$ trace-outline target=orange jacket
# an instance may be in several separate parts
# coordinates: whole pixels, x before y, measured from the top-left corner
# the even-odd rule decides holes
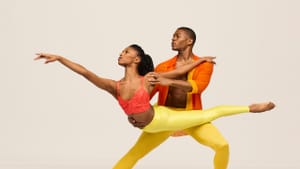
[[[192,91],[188,93],[187,94],[186,110],[197,109],[202,109],[202,106],[201,95],[208,85],[210,81],[213,70],[213,64],[208,62],[204,62],[198,66],[188,73],[187,81],[192,85]],[[157,105],[161,105],[165,105],[165,103],[167,98],[169,86],[163,86],[157,85],[154,89],[151,94],[151,98],[152,97],[158,92],[159,92]],[[161,63],[155,68],[155,72],[163,72],[172,70],[176,68],[176,64],[177,56],[174,56],[174,57],[168,60]],[[199,57],[194,55],[193,58],[195,60],[199,59]]]

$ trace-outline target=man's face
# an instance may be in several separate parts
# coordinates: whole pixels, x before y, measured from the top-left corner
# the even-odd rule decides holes
[[[191,45],[192,40],[191,39],[184,30],[182,30],[178,29],[173,35],[171,46],[172,46],[172,50],[178,51],[179,50],[184,50],[187,46]]]

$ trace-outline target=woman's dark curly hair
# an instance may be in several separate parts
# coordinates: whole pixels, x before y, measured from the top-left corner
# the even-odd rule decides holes
[[[148,55],[144,53],[144,51],[140,46],[136,44],[133,44],[128,47],[130,47],[137,51],[137,55],[141,58],[141,61],[138,66],[138,71],[139,75],[142,75],[143,76],[149,72],[155,71],[154,70],[154,66],[151,56]]]

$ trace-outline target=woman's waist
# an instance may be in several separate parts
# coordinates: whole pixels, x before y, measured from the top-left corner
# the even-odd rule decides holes
[[[143,128],[151,122],[154,116],[154,110],[152,106],[150,106],[150,107],[147,111],[143,112],[136,113],[130,114],[128,116],[128,120],[134,127]]]

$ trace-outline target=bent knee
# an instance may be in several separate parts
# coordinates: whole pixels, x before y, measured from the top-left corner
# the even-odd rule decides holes
[[[229,146],[228,142],[221,142],[223,143],[216,144],[214,149],[217,151],[223,150],[224,151],[228,151],[229,150]]]

